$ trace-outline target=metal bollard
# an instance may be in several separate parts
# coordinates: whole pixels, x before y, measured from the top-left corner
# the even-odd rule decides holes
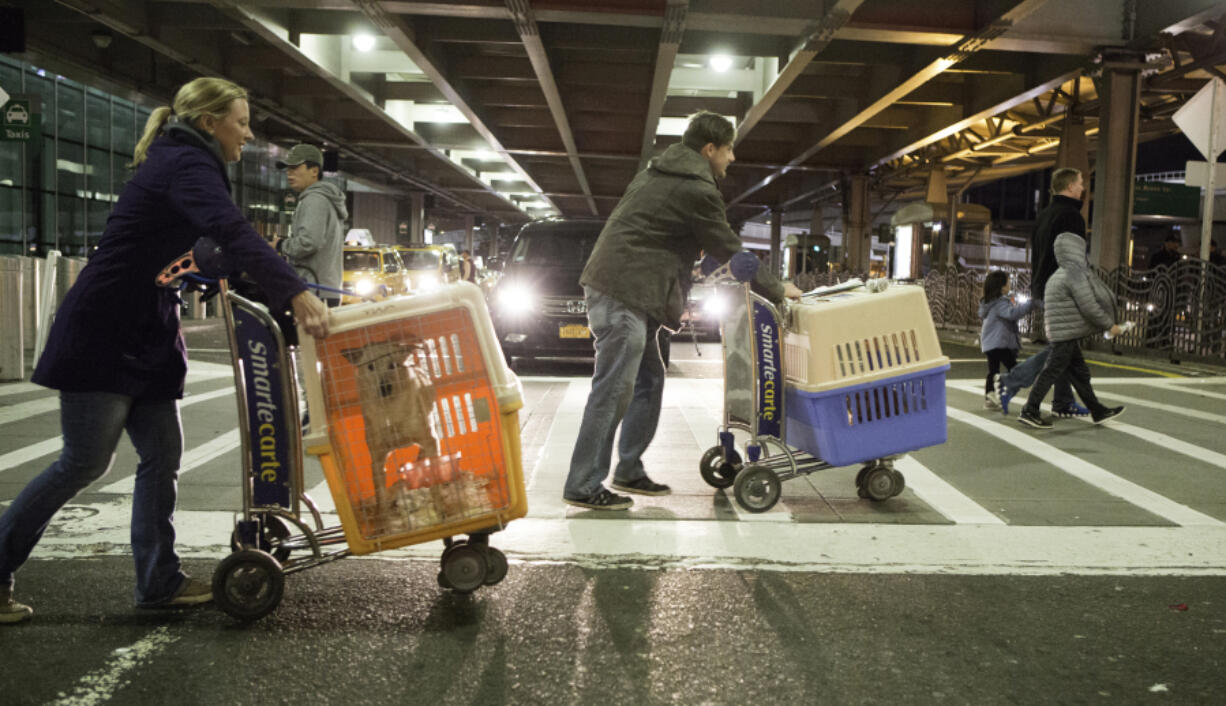
[[[23,307],[24,258],[18,257],[6,256],[0,258],[0,381],[24,380],[25,372],[25,361]]]

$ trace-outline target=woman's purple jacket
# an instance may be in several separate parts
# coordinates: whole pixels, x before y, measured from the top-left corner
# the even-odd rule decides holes
[[[185,125],[172,124],[150,147],[147,158],[124,187],[97,248],[56,313],[49,337],[32,379],[37,384],[67,392],[111,392],[146,400],[182,398],[188,359],[179,324],[180,299],[176,290],[156,286],[155,277],[167,264],[190,249],[198,238],[206,235],[225,248],[228,256],[261,285],[275,307],[288,308],[291,298],[306,288],[292,268],[256,233],[231,198],[229,182],[216,140]]]

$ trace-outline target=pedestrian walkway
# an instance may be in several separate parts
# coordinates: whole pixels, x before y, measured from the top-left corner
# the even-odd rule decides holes
[[[948,380],[948,443],[908,455],[897,464],[908,482],[902,495],[879,504],[858,498],[854,485],[855,467],[833,469],[784,483],[782,500],[765,514],[743,512],[728,492],[708,487],[698,473],[698,458],[715,443],[723,394],[719,378],[681,376],[668,381],[659,432],[644,461],[653,477],[673,487],[670,497],[638,497],[630,512],[580,511],[562,504],[560,494],[590,383],[586,377],[525,376],[521,434],[530,512],[496,540],[513,561],[632,566],[747,567],[764,570],[857,572],[1226,574],[1226,443],[1222,436],[1226,377],[1179,378],[1097,377],[1094,384],[1104,398],[1130,406],[1124,418],[1096,428],[1085,420],[1059,420],[1051,433],[1034,432],[997,412],[982,410],[982,383],[976,379]],[[227,554],[234,513],[240,506],[240,456],[230,367],[193,361],[183,413],[186,442],[176,523],[184,556],[218,558]],[[134,452],[125,440],[110,473],[85,492],[50,526],[36,558],[127,553]],[[60,449],[55,394],[32,385],[0,385],[0,502],[8,502]],[[326,514],[335,509],[317,463],[307,459],[307,492]],[[429,545],[380,554],[437,560],[437,546]]]

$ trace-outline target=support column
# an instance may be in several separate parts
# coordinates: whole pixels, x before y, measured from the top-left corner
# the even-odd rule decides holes
[[[868,176],[863,174],[853,176],[846,182],[847,188],[844,194],[844,244],[847,255],[846,260],[848,271],[855,273],[867,273],[869,268],[871,242],[869,238],[870,232],[870,219],[868,193]]]
[[[411,204],[410,215],[410,245],[414,247],[422,247],[425,243],[424,233],[425,225],[425,192],[412,192],[410,195]]]
[[[769,260],[771,273],[776,276],[780,276],[782,260],[781,255],[781,248],[783,211],[778,208],[772,208],[771,212],[770,249],[770,253]]]
[[[1104,57],[1100,96],[1100,128],[1096,160],[1094,197],[1095,205],[1090,248],[1090,262],[1110,271],[1125,264],[1131,233],[1139,111],[1140,70],[1144,63],[1144,56],[1130,52],[1120,52]]]
[[[474,251],[474,231],[475,217],[470,214],[464,216],[464,226],[465,232],[464,247],[471,255]]]
[[[1083,176],[1087,192],[1081,210],[1082,216],[1088,223],[1091,198],[1089,191],[1091,176],[1088,153],[1087,139],[1085,133],[1084,119],[1071,115],[1075,105],[1069,107],[1070,116],[1064,120],[1061,131],[1060,143],[1058,148],[1055,168],[1071,167],[1079,170]]]

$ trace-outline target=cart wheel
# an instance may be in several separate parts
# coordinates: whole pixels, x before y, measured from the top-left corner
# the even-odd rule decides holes
[[[732,486],[736,476],[741,467],[741,458],[734,449],[726,461],[723,457],[723,451],[721,446],[715,446],[708,450],[703,456],[700,462],[700,473],[705,482],[712,487],[722,489]]]
[[[498,549],[493,547],[487,547],[485,551],[485,557],[487,568],[487,572],[484,581],[484,585],[491,586],[501,582],[507,575],[509,566],[505,554]]]
[[[763,466],[751,464],[738,473],[734,482],[734,494],[737,501],[745,510],[755,513],[765,512],[774,506],[779,500],[781,493],[781,482],[772,470]]]
[[[291,551],[288,547],[280,546],[280,542],[290,537],[290,530],[283,520],[274,515],[265,515],[260,524],[260,535],[258,539],[258,549],[270,553],[279,563],[283,563],[289,558]],[[237,528],[232,532],[230,545],[233,552],[237,552],[243,549],[238,542]]]
[[[905,488],[905,479],[902,473],[896,470],[892,471],[895,483],[895,488],[893,494],[895,496],[899,495]]]
[[[895,472],[883,466],[873,468],[866,473],[862,487],[864,496],[875,501],[883,501],[897,494],[901,489],[896,490]]]
[[[857,487],[863,486],[865,476],[874,466],[870,464],[862,467],[858,472],[855,479],[855,483]]]
[[[445,549],[440,558],[440,566],[445,566],[447,562],[449,555],[459,547],[467,545],[467,541],[463,539],[456,539],[452,538],[450,542],[445,544]]]
[[[443,561],[441,575],[447,582],[451,589],[459,593],[470,593],[483,585],[488,574],[487,562],[484,553],[476,547],[466,545],[455,545],[446,552]]]
[[[248,621],[258,620],[274,610],[282,598],[284,587],[284,574],[279,563],[268,553],[255,549],[243,549],[228,556],[220,563],[214,573],[212,583],[213,601],[227,614],[239,620]]]

